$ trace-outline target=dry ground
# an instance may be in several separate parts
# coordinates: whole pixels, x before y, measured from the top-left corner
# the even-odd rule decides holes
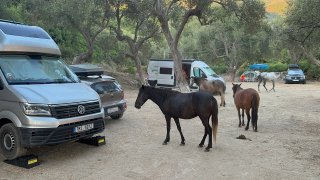
[[[203,127],[199,119],[181,120],[182,130],[186,139],[186,146],[180,146],[180,137],[173,121],[172,123],[171,142],[163,147],[162,142],[165,137],[165,122],[164,117],[157,106],[149,100],[140,110],[134,109],[134,102],[137,95],[137,90],[127,90],[125,95],[128,102],[128,109],[121,120],[106,119],[106,130],[102,134],[106,136],[107,142],[105,146],[95,147],[75,142],[56,146],[34,149],[32,153],[36,153],[41,161],[41,165],[28,170],[3,163],[4,158],[0,157],[0,179],[320,179],[320,83],[309,83],[305,85],[294,84],[288,85],[278,82],[276,86],[276,92],[266,92],[263,88],[260,94],[261,98],[259,113],[258,128],[259,132],[252,132],[251,125],[249,131],[245,131],[244,128],[238,128],[238,119],[231,92],[231,82],[227,86],[226,107],[219,108],[219,122],[217,143],[210,152],[206,152],[202,149],[197,147],[203,135]],[[256,89],[257,83],[242,83],[243,88],[252,87]],[[253,141],[236,139],[241,133]],[[220,104],[220,97],[216,98]],[[270,87],[270,83],[266,85]]]

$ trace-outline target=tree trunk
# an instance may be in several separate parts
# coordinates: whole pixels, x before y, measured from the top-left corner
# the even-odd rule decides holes
[[[180,91],[185,93],[190,92],[190,89],[186,81],[186,80],[182,74],[182,57],[180,52],[177,47],[177,44],[173,43],[172,43],[169,44],[170,50],[171,51],[174,61],[174,70],[175,78],[177,85],[180,90]],[[171,47],[170,45],[171,44]]]
[[[79,64],[89,61],[87,60],[92,58],[92,51],[89,55],[89,52],[84,52],[86,53],[82,53],[78,55],[73,58],[72,64]]]
[[[137,72],[139,77],[138,82],[139,80],[139,86],[143,85],[144,83],[144,77],[142,68],[141,63],[141,61],[137,54],[133,57],[131,58],[134,60],[137,70]]]

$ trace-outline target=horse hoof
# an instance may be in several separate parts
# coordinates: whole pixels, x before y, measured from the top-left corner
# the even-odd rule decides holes
[[[167,145],[167,142],[163,142],[162,145]]]
[[[181,142],[180,145],[180,146],[184,146],[185,144],[185,142]]]
[[[199,144],[198,147],[201,148],[203,147],[203,144]]]
[[[207,147],[205,150],[205,152],[209,152],[210,150],[211,149]]]
[[[247,127],[245,128],[246,132],[249,128]]]

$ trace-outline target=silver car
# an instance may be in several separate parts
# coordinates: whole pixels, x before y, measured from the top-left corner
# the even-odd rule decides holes
[[[7,159],[13,159],[25,155],[27,148],[56,144],[88,138],[103,131],[105,127],[104,122],[104,110],[101,106],[101,102],[98,94],[89,87],[81,83],[79,79],[68,67],[61,58],[61,53],[57,45],[47,33],[39,27],[19,24],[0,20],[0,153]]]
[[[103,69],[95,65],[89,64],[80,64],[76,65],[70,65],[70,67],[78,76],[82,82],[88,85],[92,88],[99,94],[101,101],[102,106],[104,109],[106,117],[110,116],[113,119],[120,119],[123,115],[127,107],[126,102],[124,98],[124,92],[120,84],[116,80],[116,79],[110,76],[104,75],[102,74],[104,73]]]

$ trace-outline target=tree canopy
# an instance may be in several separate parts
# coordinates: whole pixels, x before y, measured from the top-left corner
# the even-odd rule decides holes
[[[301,64],[309,78],[319,79],[320,53],[319,49],[320,37],[320,20],[318,15],[320,5],[318,0],[290,0],[286,13],[280,14],[266,13],[263,1],[249,0],[143,0],[136,1],[130,0],[58,0],[54,1],[34,0],[3,0],[0,6],[0,18],[40,26],[47,30],[60,47],[64,58],[68,63],[89,62],[103,64],[104,66],[138,75],[137,77],[142,84],[149,58],[173,58],[175,62],[175,73],[179,84],[185,85],[184,79],[181,74],[181,60],[187,58],[202,59],[214,68],[218,73],[229,73],[233,78],[236,74],[235,70],[247,67],[251,63],[287,64],[294,63]]]

